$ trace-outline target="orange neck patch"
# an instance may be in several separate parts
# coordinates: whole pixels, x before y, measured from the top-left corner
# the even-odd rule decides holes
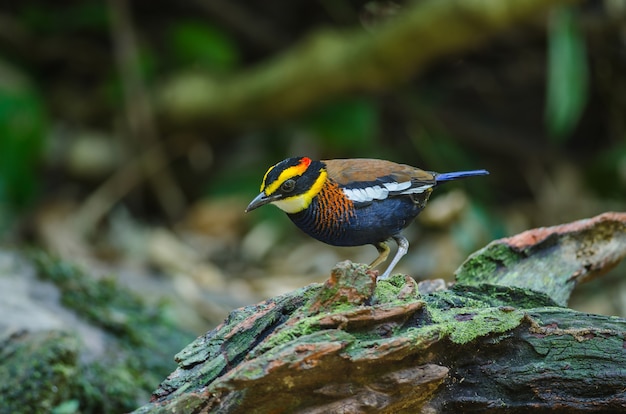
[[[354,216],[354,205],[352,201],[348,199],[336,183],[331,180],[327,180],[325,184],[319,193],[317,198],[319,205],[317,210],[316,231],[320,232],[331,231],[338,231],[345,223],[345,221]]]

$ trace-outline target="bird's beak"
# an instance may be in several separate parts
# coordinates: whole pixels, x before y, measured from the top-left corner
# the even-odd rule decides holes
[[[279,194],[275,194],[270,196],[266,196],[264,192],[262,192],[252,200],[245,210],[245,212],[249,212],[255,209],[278,199],[280,196]]]

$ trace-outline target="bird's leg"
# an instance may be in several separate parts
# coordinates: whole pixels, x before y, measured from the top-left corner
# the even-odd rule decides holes
[[[385,271],[382,276],[378,277],[377,281],[378,280],[383,280],[388,278],[396,265],[403,256],[407,253],[409,245],[408,241],[403,235],[397,234],[392,237],[398,246],[398,250],[391,262]],[[388,251],[390,249],[387,247]]]
[[[383,262],[387,260],[390,250],[389,246],[384,242],[380,242],[374,245],[379,253],[379,255],[368,267],[373,268],[377,266]]]

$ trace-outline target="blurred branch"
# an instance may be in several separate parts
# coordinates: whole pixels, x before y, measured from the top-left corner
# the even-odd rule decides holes
[[[168,164],[176,156],[171,154],[169,158],[164,158],[161,146],[155,146],[144,149],[138,158],[128,161],[84,200],[78,210],[72,216],[71,221],[74,229],[80,234],[84,234],[94,227],[114,206],[118,202],[146,179],[151,180],[164,172]]]
[[[547,11],[553,6],[573,2],[571,0],[423,0],[399,12],[399,18],[393,19],[369,32],[363,30],[341,31],[324,30],[318,32],[285,54],[259,66],[234,75],[227,79],[215,79],[201,74],[187,74],[175,78],[160,91],[159,110],[175,122],[211,122],[225,126],[242,123],[286,118],[342,94],[366,91],[378,91],[407,80],[438,58],[476,46],[503,31]]]
[[[142,170],[137,171],[149,181],[164,211],[171,217],[177,216],[184,206],[184,197],[173,176],[167,168],[168,158],[162,147],[158,134],[151,102],[149,98],[141,71],[137,44],[133,30],[129,7],[128,3],[124,0],[109,0],[109,7],[111,15],[111,29],[114,46],[114,50],[123,89],[128,132],[138,145],[137,151],[142,152],[150,148],[151,156],[140,158]],[[105,189],[112,187],[112,183],[119,182],[119,177],[113,177],[110,181],[104,184],[102,188],[97,191],[101,197],[106,197]],[[120,190],[114,189],[109,195],[116,200]],[[124,186],[127,190],[131,188],[128,184]]]

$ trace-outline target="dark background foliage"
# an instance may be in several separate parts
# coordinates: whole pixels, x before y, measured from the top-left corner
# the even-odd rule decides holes
[[[588,2],[556,9],[530,23],[508,29],[481,46],[436,60],[410,79],[380,90],[330,97],[324,103],[278,119],[247,117],[224,123],[176,115],[165,89],[194,101],[194,79],[199,76],[217,83],[280,59],[294,47],[324,29],[338,33],[370,29],[402,16],[409,4],[359,1],[133,1],[27,1],[0,5],[0,201],[2,234],[6,241],[38,243],[58,253],[112,270],[131,286],[164,285],[156,296],[170,290],[168,274],[179,272],[193,274],[177,293],[201,314],[198,331],[218,321],[229,308],[316,280],[323,280],[333,262],[347,258],[369,262],[374,254],[372,248],[336,250],[304,238],[276,209],[266,208],[245,217],[242,209],[255,194],[266,168],[289,155],[308,155],[315,158],[372,157],[388,159],[440,172],[485,167],[492,175],[441,189],[417,224],[408,229],[413,248],[401,267],[418,278],[443,277],[452,281],[451,274],[465,256],[491,240],[530,228],[584,218],[609,210],[623,210],[626,193],[626,98],[625,9],[620,1]],[[128,270],[128,262],[141,269],[143,278]],[[614,312],[599,298],[597,311]],[[415,49],[425,46],[416,38]]]

